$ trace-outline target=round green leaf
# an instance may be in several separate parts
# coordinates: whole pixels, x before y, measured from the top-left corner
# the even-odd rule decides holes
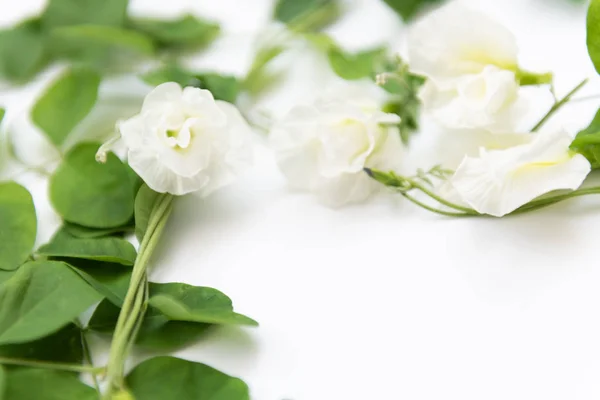
[[[64,231],[60,230],[52,239],[49,243],[39,248],[37,253],[48,257],[76,258],[117,263],[130,266],[134,264],[137,254],[133,245],[124,239],[112,237],[90,238],[83,239],[74,237]]]
[[[31,195],[25,188],[13,182],[0,184],[0,269],[5,270],[13,270],[20,266],[28,257],[35,243],[36,236],[37,222],[35,209]]]
[[[587,46],[590,57],[598,73],[600,73],[600,0],[592,0],[590,4],[587,16]]]
[[[98,396],[95,390],[81,382],[77,376],[71,373],[47,369],[20,368],[12,370],[6,372],[6,399],[15,400],[97,400]]]
[[[132,218],[134,206],[133,187],[134,183],[130,178],[127,166],[122,163],[114,154],[110,153],[105,164],[95,162],[95,154],[98,148],[97,144],[81,144],[69,152],[50,180],[50,199],[55,209],[66,221],[88,227],[103,228],[119,227],[125,224]]]
[[[249,393],[248,386],[238,378],[232,377],[206,365],[172,357],[163,356],[150,359],[137,366],[127,377],[126,383],[136,399],[151,400],[163,400],[167,399],[188,400],[249,400]]]
[[[23,343],[41,338],[58,330],[69,323],[102,297],[78,275],[62,262],[48,261],[34,261],[25,264],[9,279],[0,286],[0,344]]]

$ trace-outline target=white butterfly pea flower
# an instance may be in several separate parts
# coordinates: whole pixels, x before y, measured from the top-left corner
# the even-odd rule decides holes
[[[364,172],[364,168],[393,169],[402,157],[402,146],[397,125],[401,121],[397,115],[382,112],[375,97],[360,95],[361,90],[339,90],[336,96],[320,98],[311,105],[296,106],[280,121],[273,128],[270,135],[270,143],[274,151],[277,164],[293,188],[314,192],[322,203],[335,207],[351,203],[363,202],[380,186]]]
[[[119,129],[127,150],[128,163],[150,188],[158,192],[180,195],[198,191],[204,196],[221,187],[230,183],[236,175],[249,165],[252,151],[249,145],[250,128],[237,109],[229,103],[215,100],[209,91],[192,87],[181,88],[178,83],[170,82],[159,85],[146,96],[140,113],[121,123]]]
[[[577,190],[591,170],[590,162],[583,156],[568,150],[572,139],[566,132],[560,130],[547,133],[530,134],[530,142],[503,150],[491,150],[481,149],[479,157],[466,157],[457,169],[450,182],[462,200],[478,212],[498,217],[508,214],[537,197],[555,190],[566,189]]]
[[[527,110],[527,101],[517,80],[518,62],[517,58],[518,50],[515,37],[509,30],[486,15],[451,2],[447,5],[433,12],[415,25],[409,34],[408,51],[410,64],[412,70],[426,77],[427,81],[420,93],[425,109],[443,126],[450,129],[483,129],[493,132],[498,132],[514,130],[516,122]]]

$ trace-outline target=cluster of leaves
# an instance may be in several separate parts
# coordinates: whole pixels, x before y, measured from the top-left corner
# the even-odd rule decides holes
[[[591,122],[588,127],[579,132],[571,145],[571,149],[585,156],[590,162],[594,169],[600,168],[600,109]],[[588,52],[592,62],[600,75],[600,0],[592,0],[588,10],[587,19],[587,44]]]
[[[86,365],[86,334],[92,331],[110,335],[113,331],[123,302],[137,254],[133,245],[123,238],[125,234],[135,232],[141,241],[157,194],[144,185],[131,169],[113,154],[109,154],[105,165],[97,164],[94,159],[98,144],[82,143],[69,151],[50,180],[50,201],[63,219],[63,225],[49,242],[33,251],[36,235],[36,211],[30,194],[25,188],[11,181],[0,186],[0,279],[0,399],[98,399],[97,391],[78,380],[72,372],[37,368],[37,363],[65,363],[72,367]],[[218,290],[179,283],[150,283],[149,309],[144,318],[136,344],[147,349],[169,351],[199,339],[212,327],[220,325],[258,325],[255,321],[234,311],[231,300]],[[248,388],[243,382],[204,365],[168,357],[156,357],[138,366],[126,379],[134,398],[145,399],[161,399],[182,398],[209,400],[219,398],[248,399]],[[79,320],[80,315],[91,307],[96,307],[88,323],[84,325]]]
[[[173,21],[165,21],[154,19],[137,19],[127,15],[128,0],[50,0],[40,16],[23,21],[15,26],[0,32],[0,76],[14,82],[24,82],[30,79],[52,62],[58,60],[66,60],[93,67],[101,71],[114,71],[116,66],[129,66],[144,58],[153,57],[166,52],[174,54],[190,49],[196,49],[207,45],[215,39],[219,32],[219,25],[189,15]]]

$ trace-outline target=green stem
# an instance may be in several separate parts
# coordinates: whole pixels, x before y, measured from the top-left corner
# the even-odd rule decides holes
[[[446,216],[453,217],[460,217],[473,216],[473,214],[469,214],[462,212],[450,212],[438,209],[430,206],[418,200],[407,193],[401,192],[404,197],[415,204],[429,211]]]
[[[593,194],[600,194],[600,187],[593,187],[589,188],[584,188],[578,189],[574,191],[562,194],[536,200],[530,202],[519,208],[510,214],[519,214],[532,211],[555,204],[556,203],[572,198]]]
[[[29,367],[50,369],[74,372],[78,372],[99,373],[104,371],[106,367],[97,367],[80,365],[72,364],[58,363],[42,361],[10,358],[0,357],[0,364],[3,364]]]
[[[89,345],[85,336],[85,332],[78,320],[77,323],[81,330],[80,333],[80,338],[82,346],[84,359],[87,364],[91,367],[93,367],[93,361],[90,350]],[[92,379],[96,390],[99,396],[101,395],[101,392],[96,372],[91,372]]]
[[[411,179],[406,179],[414,188],[419,190],[425,194],[441,204],[453,209],[460,211],[466,214],[473,215],[479,215],[479,213],[471,208],[458,205],[451,202],[439,196],[419,183]]]
[[[532,132],[536,132],[563,106],[570,101],[573,95],[577,93],[588,81],[587,77],[581,82],[566,95],[560,100],[554,103],[554,104],[543,118],[532,128]]]
[[[140,322],[147,306],[147,269],[149,260],[158,242],[172,209],[173,196],[164,193],[155,203],[149,219],[148,227],[145,233],[140,246],[138,256],[134,265],[131,279],[117,323],[112,341],[107,368],[107,391],[103,399],[110,400],[113,394],[123,389],[125,362],[128,353],[135,339]]]

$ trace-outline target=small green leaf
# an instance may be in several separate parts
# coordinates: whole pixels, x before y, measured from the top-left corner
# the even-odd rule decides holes
[[[109,263],[86,260],[70,260],[68,265],[99,293],[112,303],[118,306],[122,305],[131,277],[131,269],[125,268],[120,264]]]
[[[341,12],[339,4],[336,0],[305,0],[301,1],[295,0],[278,0],[275,7],[274,16],[275,19],[286,24],[292,29],[299,32],[304,32],[317,31],[326,27],[335,21],[339,17]]]
[[[445,0],[382,0],[404,19],[402,20],[409,21],[414,17],[421,11],[427,7],[432,6]]]
[[[0,288],[0,344],[23,343],[41,338],[58,330],[69,323],[102,297],[64,263],[51,261],[34,261],[25,264],[7,281]]]
[[[124,239],[112,237],[106,237],[87,239],[78,238],[74,237],[60,229],[49,242],[38,249],[37,253],[42,256],[58,258],[77,258],[114,263],[131,266],[135,263],[137,253],[133,245]]]
[[[109,26],[97,25],[75,25],[58,28],[53,30],[52,34],[61,39],[88,46],[93,45],[101,46],[107,48],[121,49],[147,55],[153,55],[155,50],[153,41],[145,35],[132,30]]]
[[[150,307],[145,315],[136,340],[136,345],[149,350],[162,351],[174,351],[196,341],[208,331],[212,325],[208,324],[182,321],[172,321],[161,315],[159,311]],[[88,324],[88,328],[97,332],[106,333],[112,333],[116,325],[120,310],[113,302],[111,303],[108,298],[99,304]]]
[[[209,90],[213,95],[216,100],[220,100],[232,103],[235,103],[241,89],[241,85],[239,81],[236,77],[217,74],[215,73],[204,73],[195,76],[200,82],[200,87]]]
[[[97,73],[90,70],[81,68],[69,70],[56,80],[51,85],[37,102],[32,111],[33,122],[44,131],[56,146],[61,146],[71,132],[88,114],[96,103],[100,81],[100,77]]]
[[[108,154],[106,163],[102,164],[95,162],[95,154],[98,148],[97,144],[81,144],[68,152],[50,180],[50,199],[55,209],[66,221],[88,227],[105,228],[120,227],[129,222],[133,216],[134,200],[134,181],[130,179],[128,168],[112,153]]]
[[[137,239],[141,243],[146,232],[151,214],[155,205],[165,194],[158,193],[149,188],[145,183],[140,188],[135,199],[135,206],[134,210],[135,220],[135,231]]]
[[[36,237],[37,223],[36,213],[33,201],[29,192],[23,187],[14,182],[0,183],[0,269],[5,270],[13,270],[19,267],[28,257],[34,246]]]
[[[28,20],[12,28],[0,31],[0,76],[16,82],[23,82],[29,80],[43,68],[48,61],[45,48],[45,38],[40,26],[39,20]]]
[[[190,86],[198,86],[199,84],[198,80],[193,74],[177,65],[171,64],[149,71],[141,76],[143,81],[152,86],[157,86],[163,83],[170,82],[175,82],[179,84],[183,87]]]
[[[248,73],[242,83],[243,88],[252,95],[256,95],[263,92],[281,79],[281,75],[268,71],[269,63],[285,51],[285,47],[277,45],[275,46],[271,46],[260,49],[254,60]]]
[[[386,53],[386,49],[380,48],[359,52],[354,54],[348,53],[336,47],[332,47],[328,52],[329,63],[337,75],[347,80],[355,80],[375,75],[379,65],[385,60]]]
[[[151,400],[163,400],[167,399],[188,400],[249,400],[249,390],[247,385],[241,380],[225,374],[206,365],[172,357],[163,356],[150,359],[140,364],[127,376],[126,383],[136,399]]]
[[[63,225],[62,229],[71,235],[78,238],[98,238],[108,236],[119,235],[130,232],[134,230],[134,226],[129,224],[122,226],[111,228],[91,228],[79,225],[66,222]]]
[[[250,318],[234,312],[231,300],[223,293],[215,289],[207,287],[198,287],[180,283],[157,284],[151,284],[149,304],[153,307],[160,311],[163,315],[172,320],[207,323],[211,324],[230,325],[243,325],[258,326],[257,322]]]
[[[91,24],[100,25],[121,26],[125,23],[128,0],[50,0],[42,16],[42,23],[46,29],[50,29],[58,27],[74,25]]]
[[[579,132],[571,144],[570,149],[585,156],[591,162],[593,170],[594,169],[600,168],[600,108],[588,127]]]
[[[95,390],[81,382],[77,376],[71,373],[47,369],[20,368],[12,370],[6,372],[6,400],[97,400],[98,396]]]
[[[203,47],[208,45],[218,36],[220,29],[218,25],[208,21],[200,19],[191,15],[187,15],[179,19],[170,21],[151,19],[135,19],[130,21],[131,27],[151,37],[159,46],[164,48],[175,47]]]
[[[36,341],[18,344],[9,344],[0,346],[0,357],[56,362],[60,363],[81,364],[83,357],[83,350],[81,336],[82,334],[81,329],[74,324],[69,324],[57,332]]]
[[[0,108],[0,123],[1,123],[5,115],[5,110],[4,108]]]
[[[587,15],[587,42],[588,52],[597,72],[600,73],[600,0],[591,0]]]

